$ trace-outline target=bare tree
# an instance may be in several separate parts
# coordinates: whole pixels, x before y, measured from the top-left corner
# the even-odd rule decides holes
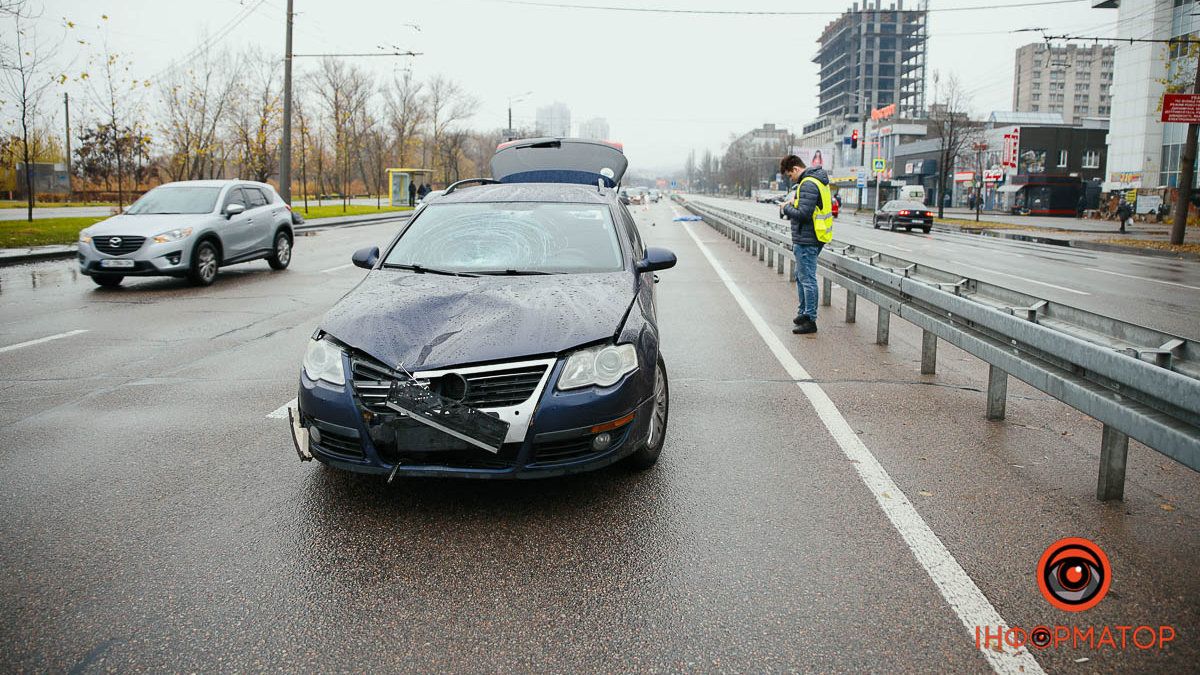
[[[940,83],[938,73],[934,72],[934,102],[929,109],[929,138],[939,139],[938,184],[937,196],[938,218],[944,217],[945,194],[953,179],[952,173],[956,162],[977,138],[980,126],[970,121],[968,108],[971,101],[953,72]]]
[[[229,131],[236,144],[239,164],[255,181],[264,182],[277,170],[282,114],[280,74],[277,63],[257,50],[252,50],[245,53],[239,60],[246,65],[246,71],[233,88],[233,93]]]
[[[353,123],[365,110],[370,98],[371,84],[369,76],[361,69],[332,58],[325,58],[310,78],[311,85],[323,105],[327,123],[333,133],[336,173],[343,200],[343,211],[348,204],[352,158],[359,149],[360,140]]]
[[[30,22],[33,17],[26,15],[22,3],[5,3],[10,8],[5,11],[13,21],[15,46],[0,64],[3,71],[3,91],[14,103],[17,109],[21,133],[20,140],[20,155],[24,169],[28,220],[32,221],[36,189],[33,163],[37,155],[33,137],[40,115],[43,97],[54,81],[48,70],[51,47],[39,40]]]
[[[222,152],[221,130],[233,105],[242,66],[232,60],[227,52],[214,53],[205,47],[186,67],[177,68],[160,85],[164,116],[161,128],[168,151],[166,169],[172,180],[186,180],[212,177],[215,172],[216,159]]]
[[[428,86],[428,102],[432,157],[438,158],[443,156],[441,146],[443,139],[451,129],[472,116],[477,105],[477,99],[463,91],[459,84],[439,74],[431,79]],[[444,162],[442,168],[443,182],[448,181],[449,169]]]
[[[390,86],[385,86],[383,91],[388,121],[391,128],[396,151],[397,166],[404,167],[410,158],[410,146],[417,137],[428,116],[428,109],[423,85],[413,80],[411,72],[406,70],[402,76],[394,78]]]

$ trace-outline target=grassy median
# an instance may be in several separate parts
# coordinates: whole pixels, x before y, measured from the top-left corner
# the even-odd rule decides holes
[[[373,205],[347,205],[344,210],[342,204],[327,204],[319,206],[312,203],[306,211],[302,202],[293,200],[292,209],[304,216],[306,220],[334,217],[364,215],[387,212],[410,211],[412,207],[395,207],[387,206],[377,207]]]

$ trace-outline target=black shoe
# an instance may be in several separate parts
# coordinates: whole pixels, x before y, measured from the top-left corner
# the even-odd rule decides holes
[[[795,334],[807,334],[816,333],[818,329],[814,321],[813,321],[807,317],[803,317],[804,321],[795,326],[792,331]]]
[[[793,324],[798,326],[803,324],[809,320],[805,315],[798,314],[793,320]]]

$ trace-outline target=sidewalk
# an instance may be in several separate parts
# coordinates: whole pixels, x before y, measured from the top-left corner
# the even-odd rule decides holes
[[[74,257],[77,250],[77,244],[53,245],[22,248],[0,248],[0,266],[19,264]],[[297,232],[310,231],[334,227],[347,227],[367,225],[375,223],[406,219],[411,216],[412,211],[325,218],[310,220],[294,227]]]
[[[1186,232],[1184,245],[1174,246],[1170,244],[1170,225],[1166,223],[1136,222],[1122,234],[1117,222],[1095,219],[1020,216],[982,213],[978,225],[974,220],[974,212],[963,209],[945,209],[946,219],[935,220],[935,229],[960,232],[1096,250],[1194,260],[1200,260],[1200,228],[1190,227]]]

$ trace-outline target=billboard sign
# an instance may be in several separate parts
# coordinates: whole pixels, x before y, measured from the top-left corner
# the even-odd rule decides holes
[[[828,169],[833,167],[832,152],[831,148],[814,148],[792,147],[791,153],[797,156],[803,161],[806,166],[820,166]]]
[[[1005,168],[1016,169],[1018,164],[1020,128],[1012,128],[1012,131],[1004,134],[1003,138],[1001,167]]]
[[[1174,94],[1168,93],[1163,95],[1161,121],[1166,122],[1195,124],[1200,123],[1200,94]]]

